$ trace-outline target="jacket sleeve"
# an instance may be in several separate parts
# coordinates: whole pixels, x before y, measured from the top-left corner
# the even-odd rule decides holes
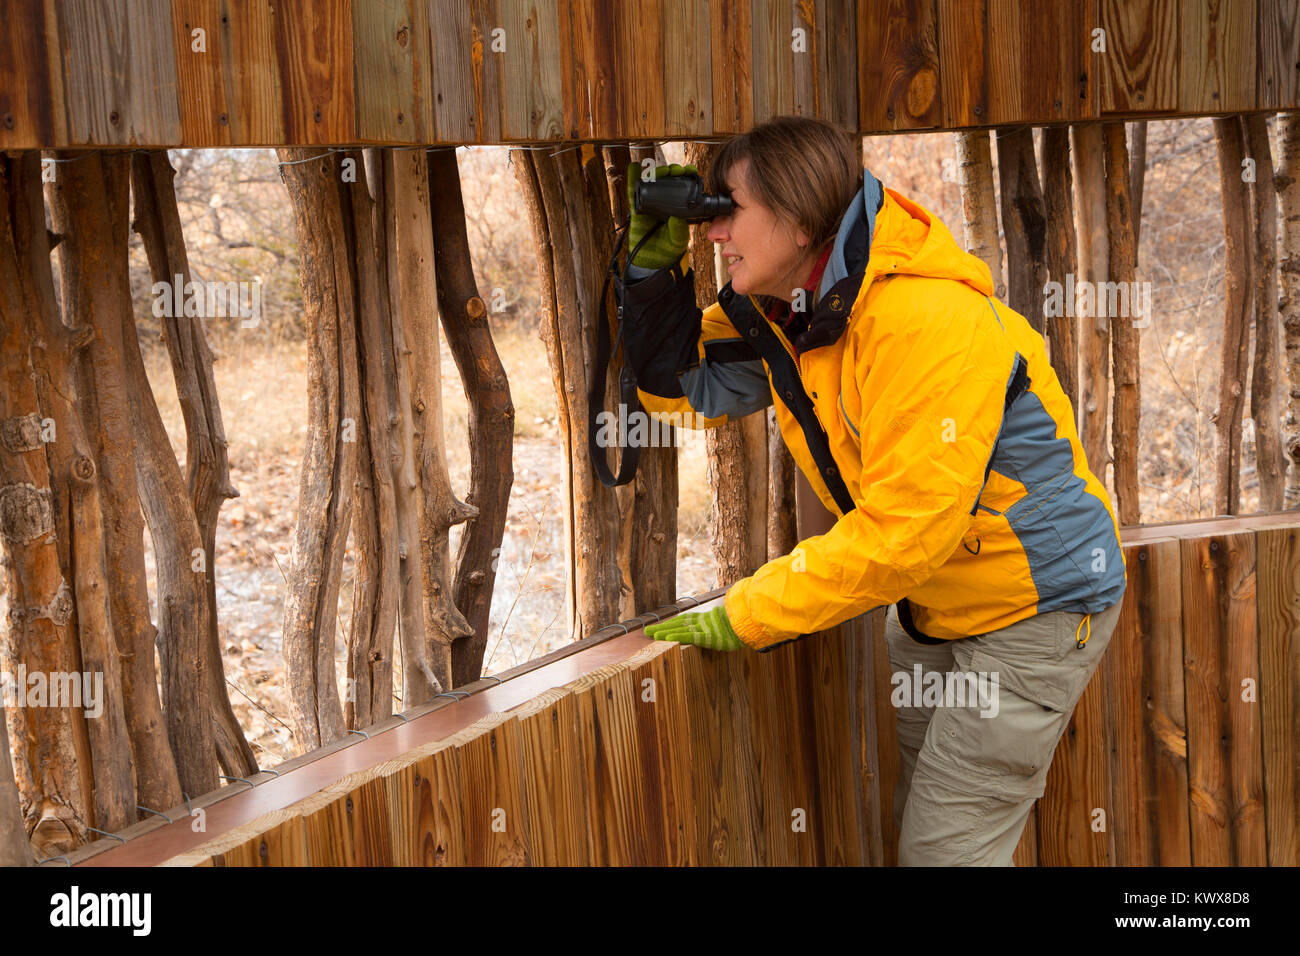
[[[855,380],[861,396],[859,432],[862,473],[854,508],[840,518],[827,533],[805,539],[788,555],[770,561],[727,591],[724,604],[732,627],[749,647],[760,649],[834,626],[865,611],[903,599],[948,560],[969,528],[1003,418],[1008,382],[1019,356],[1001,330],[973,323],[966,327],[928,315],[903,324],[881,315],[873,351],[856,359]]]
[[[693,270],[684,270],[685,257],[678,265],[653,271],[630,265],[624,293],[624,352],[637,378],[638,394],[645,411],[655,418],[694,428],[710,428],[758,411],[772,404],[771,388],[763,361],[740,337],[717,302],[702,312],[695,303]]]

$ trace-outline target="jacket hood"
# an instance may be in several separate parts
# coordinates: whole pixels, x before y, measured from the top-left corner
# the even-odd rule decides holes
[[[960,247],[947,227],[927,209],[891,189],[886,189],[870,171],[864,170],[862,186],[846,211],[818,290],[819,298],[840,282],[851,277],[858,278],[860,287],[882,274],[902,274],[951,279],[964,282],[982,294],[992,294],[993,288],[990,270],[984,262]]]

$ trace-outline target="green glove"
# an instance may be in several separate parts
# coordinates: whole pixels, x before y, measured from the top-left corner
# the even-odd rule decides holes
[[[664,640],[693,645],[712,650],[733,651],[746,647],[733,630],[726,615],[724,606],[720,606],[704,612],[687,612],[645,627],[644,633],[656,640]]]
[[[676,216],[669,218],[641,248],[631,264],[650,269],[659,269],[675,265],[686,251],[689,239],[689,223]],[[640,241],[660,220],[651,214],[636,214],[634,204],[634,189],[641,176],[641,165],[633,161],[628,167],[627,174],[628,199],[631,222],[627,239],[629,253],[633,252]],[[698,172],[695,166],[674,164],[655,167],[655,178],[666,176],[679,176]]]

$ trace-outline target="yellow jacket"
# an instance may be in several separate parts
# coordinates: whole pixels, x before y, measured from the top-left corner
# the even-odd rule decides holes
[[[761,650],[834,625],[878,606],[899,603],[900,620],[915,639],[954,639],[993,631],[1046,610],[1098,612],[1120,601],[1127,580],[1117,524],[1105,487],[1088,468],[1071,407],[1046,356],[1044,340],[1021,315],[995,299],[988,266],[959,247],[936,216],[864,173],[864,185],[843,218],[807,329],[797,336],[798,360],[780,328],[768,321],[754,299],[724,287],[715,303],[700,313],[686,262],[650,273],[624,287],[626,355],[637,376],[639,398],[650,415],[679,414],[698,427],[711,427],[773,404],[791,456],[837,521],[830,531],[801,541],[791,554],[770,561],[728,590],[724,605],[733,629],[748,646]]]

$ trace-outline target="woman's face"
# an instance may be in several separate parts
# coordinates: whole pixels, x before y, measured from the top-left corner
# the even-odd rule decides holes
[[[724,263],[734,291],[740,294],[769,295],[790,301],[795,290],[803,284],[811,270],[811,259],[808,248],[809,237],[801,230],[780,220],[771,209],[760,204],[748,189],[750,161],[746,158],[737,162],[729,172],[727,185],[734,205],[731,213],[712,219],[707,232],[708,239],[721,247]]]

